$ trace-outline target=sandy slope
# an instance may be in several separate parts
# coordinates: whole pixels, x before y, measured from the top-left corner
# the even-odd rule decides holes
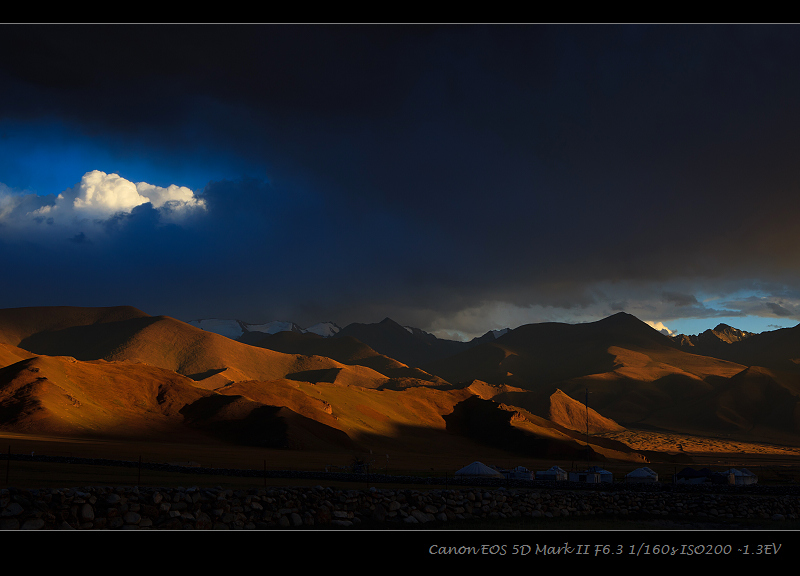
[[[20,309],[0,310],[0,340],[37,354],[71,356],[81,360],[136,361],[171,370],[197,380],[207,389],[213,389],[229,382],[248,380],[270,380],[300,374],[296,377],[308,380],[329,379],[344,383],[358,382],[362,386],[379,387],[387,377],[365,366],[351,366],[323,357],[281,353],[240,343],[165,316],[149,316],[132,308],[91,309],[59,307],[50,309]],[[201,382],[206,378],[211,378],[210,382]]]
[[[141,363],[125,361],[78,361],[71,357],[38,356],[0,369],[0,431],[74,437],[115,438],[201,442],[213,437],[238,444],[298,448],[306,448],[350,444],[347,435],[323,421],[324,410],[304,410],[306,404],[303,400],[289,401],[291,384],[257,383],[272,392],[266,395],[243,394],[247,389],[229,387],[223,395],[197,387],[191,379],[171,371]],[[324,441],[310,444],[305,438],[310,434]],[[296,413],[288,406],[293,406],[315,417]]]
[[[23,349],[4,343],[0,343],[0,367],[4,367],[24,359],[35,357],[35,355]]]
[[[688,456],[695,454],[729,454],[770,455],[787,455],[800,456],[800,447],[796,446],[745,441],[722,437],[711,437],[665,432],[657,432],[646,430],[626,430],[622,431],[601,433],[600,437],[617,440],[637,450],[653,450],[668,453],[682,453]]]
[[[209,394],[196,388],[190,379],[170,371],[141,364],[102,361],[82,362],[70,357],[56,357],[38,356],[0,369],[0,427],[5,430],[43,434],[59,434],[155,438],[163,434],[176,432],[183,420],[179,409]]]
[[[415,386],[401,390],[381,390],[335,381],[314,383],[283,378],[269,381],[241,381],[213,391],[202,389],[192,380],[175,372],[136,361],[80,361],[71,357],[36,356],[0,369],[0,431],[74,437],[119,438],[200,442],[210,437],[242,445],[258,445],[309,450],[353,448],[394,452],[450,450],[467,450],[475,442],[467,434],[449,431],[447,419],[464,400],[490,394],[491,386],[477,382],[469,387],[451,390]],[[514,426],[529,436],[554,441],[550,447],[577,446],[568,430],[539,418],[522,416],[515,408],[499,405],[498,410],[508,415],[499,427],[507,434]]]

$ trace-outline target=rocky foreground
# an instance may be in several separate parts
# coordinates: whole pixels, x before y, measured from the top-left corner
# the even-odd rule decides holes
[[[444,490],[380,489],[345,490],[318,486],[251,489],[107,487],[26,490],[10,488],[0,490],[0,530],[133,530],[146,529],[169,530],[226,530],[358,528],[403,528],[423,524],[440,529],[468,519],[582,516],[656,518],[703,522],[725,519],[761,519],[780,528],[780,521],[800,518],[800,496],[793,494],[762,494],[743,490],[724,493],[627,490],[549,490],[470,487]]]

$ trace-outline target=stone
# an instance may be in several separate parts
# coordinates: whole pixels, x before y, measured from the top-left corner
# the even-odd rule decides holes
[[[195,528],[203,530],[211,529],[213,526],[213,522],[208,514],[201,512],[197,515],[195,522]]]
[[[343,527],[348,527],[353,525],[352,521],[346,520],[333,520],[330,524],[335,525]]]
[[[43,519],[39,518],[33,518],[25,521],[22,525],[20,529],[23,530],[38,530],[44,527],[45,523]]]
[[[4,508],[0,516],[5,517],[12,516],[16,516],[24,512],[24,508],[20,504],[16,502],[11,502]]]
[[[125,524],[138,524],[142,519],[141,515],[137,512],[126,512],[122,518]]]
[[[424,512],[420,510],[416,510],[411,511],[411,517],[415,518],[418,522],[423,523],[430,521],[428,515]]]

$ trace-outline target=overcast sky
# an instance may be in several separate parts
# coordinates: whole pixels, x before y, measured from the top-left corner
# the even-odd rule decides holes
[[[800,323],[800,31],[797,26],[387,25],[103,25],[2,25],[0,33],[0,307],[52,305],[100,306],[127,305],[180,319],[235,318],[254,323],[288,319],[304,326],[319,322],[377,322],[386,317],[448,337],[470,337],[494,329],[541,321],[586,322],[624,310],[658,327],[693,334],[722,322],[756,332]]]

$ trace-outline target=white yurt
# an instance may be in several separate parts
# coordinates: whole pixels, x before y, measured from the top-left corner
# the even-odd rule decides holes
[[[626,482],[658,482],[658,474],[648,467],[640,467],[626,474],[625,479]]]
[[[496,470],[478,461],[475,461],[459,470],[454,474],[457,476],[490,477],[497,477],[504,478],[503,474]]]
[[[746,469],[738,469],[732,468],[722,473],[724,475],[728,477],[730,484],[739,485],[748,485],[757,483],[757,476]]]
[[[558,466],[554,466],[544,471],[537,471],[535,474],[535,480],[560,481],[566,481],[568,477],[567,472]]]

